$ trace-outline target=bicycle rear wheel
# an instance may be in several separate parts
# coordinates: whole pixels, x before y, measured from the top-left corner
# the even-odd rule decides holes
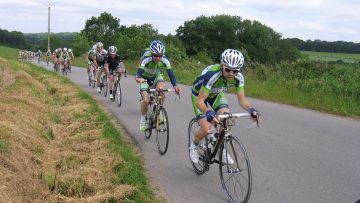
[[[117,83],[116,92],[116,94],[115,97],[119,108],[121,106],[122,102],[122,92],[121,90],[120,79]]]
[[[159,111],[156,120],[156,141],[158,150],[161,155],[163,155],[167,152],[169,140],[169,122],[167,114],[165,109],[161,106],[159,109]]]
[[[192,162],[190,158],[190,161],[191,163],[195,172],[196,173],[200,175],[205,173],[207,170],[209,166],[206,161],[206,143],[205,139],[202,139],[198,145],[199,155],[199,162],[197,163]],[[190,148],[192,141],[193,143],[195,132],[196,132],[201,128],[196,118],[193,118],[190,122],[188,128],[188,141],[189,159],[190,157]]]
[[[252,180],[250,164],[248,156],[244,147],[240,140],[234,137],[230,136],[224,141],[224,144],[220,147],[221,152],[224,150],[229,154],[232,160],[228,161],[231,160],[222,156],[226,153],[220,153],[219,154],[219,160],[223,160],[219,164],[219,169],[222,186],[224,190],[231,202],[242,203],[248,201],[250,196],[252,184]]]

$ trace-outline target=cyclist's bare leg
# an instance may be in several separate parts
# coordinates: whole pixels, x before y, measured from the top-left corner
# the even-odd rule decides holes
[[[141,94],[142,99],[141,106],[141,114],[144,115],[147,113],[148,109],[149,102],[148,93],[146,91],[142,91]]]
[[[195,143],[199,143],[210,131],[212,127],[215,123],[213,121],[210,123],[206,120],[206,116],[205,118],[203,118],[198,121],[201,128],[195,133],[194,141]],[[225,113],[226,112],[230,112],[229,108],[220,108],[217,112],[218,115],[221,115]]]
[[[200,128],[196,133],[195,131],[194,139],[194,143],[198,144],[208,133],[209,129],[210,130],[212,126],[212,124],[207,121],[205,116],[205,118],[203,118],[199,120],[198,119],[199,126],[200,124]]]
[[[110,74],[109,79],[108,88],[110,91],[111,93],[113,89],[113,87],[114,75],[112,74]]]
[[[100,85],[100,79],[101,73],[101,69],[97,71],[96,72],[96,79],[97,87],[101,86]]]
[[[165,87],[165,82],[161,81],[157,83],[156,86],[157,89],[164,89]],[[165,99],[165,95],[162,91],[161,94],[161,99],[162,97],[161,101],[161,105],[164,105]]]

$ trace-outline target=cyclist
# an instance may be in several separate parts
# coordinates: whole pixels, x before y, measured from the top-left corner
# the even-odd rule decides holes
[[[41,50],[38,50],[37,54],[36,54],[38,57],[38,61],[40,64],[42,54]]]
[[[70,67],[69,66],[69,55],[67,49],[68,48],[63,48],[63,51],[60,58],[61,59],[61,63],[64,67],[65,70],[65,65],[67,66],[66,68]]]
[[[125,72],[125,65],[124,65],[122,57],[120,55],[116,54],[117,52],[117,48],[114,46],[110,46],[109,49],[109,53],[110,53],[105,59],[105,70],[108,77],[109,84],[108,82],[109,88],[109,96],[111,100],[114,99],[113,96],[112,92],[113,86],[113,78],[114,80],[113,74],[114,72],[118,72],[120,74]]]
[[[208,66],[202,71],[201,75],[197,77],[193,83],[191,97],[195,114],[201,127],[196,133],[195,131],[194,139],[190,147],[190,157],[193,163],[198,163],[199,159],[198,145],[205,136],[210,133],[213,125],[220,122],[215,116],[230,112],[229,106],[224,94],[223,93],[234,87],[238,101],[241,107],[250,113],[254,119],[260,113],[256,110],[255,110],[245,96],[244,87],[244,76],[239,72],[244,62],[243,54],[239,51],[234,49],[226,49],[221,55],[220,59],[221,63]],[[225,151],[224,149],[223,161],[227,156],[229,164],[230,163],[234,162],[227,152],[225,156]],[[212,109],[208,108],[208,103]]]
[[[56,70],[55,66],[57,66],[58,70],[57,68],[57,71],[61,70],[59,69],[60,67],[60,61],[62,53],[62,48],[59,48],[55,50],[54,65],[54,70]]]
[[[51,57],[51,51],[49,48],[47,52],[46,51],[46,56],[47,64],[49,64]]]
[[[140,92],[142,100],[141,105],[141,109],[140,130],[145,131],[147,126],[146,124],[145,115],[148,109],[149,100],[147,90],[151,87],[155,86],[158,89],[164,89],[165,84],[162,72],[165,68],[170,79],[172,85],[176,93],[180,95],[181,89],[177,85],[176,78],[173,71],[171,64],[168,58],[164,55],[165,51],[165,47],[163,43],[158,40],[153,40],[150,45],[150,55],[143,58],[137,71],[137,74],[135,78],[136,82],[140,83]],[[164,99],[166,98],[162,95]]]
[[[91,49],[87,52],[85,57],[88,65],[87,68],[88,77],[89,77],[88,79],[90,80],[90,74],[91,66],[95,65],[93,63],[94,56],[96,51],[96,44],[94,44]],[[93,70],[94,72],[94,76],[95,74],[95,69]]]
[[[69,48],[68,51],[69,60],[68,61],[69,70],[71,73],[71,64],[74,59],[74,55],[72,51],[73,50]]]
[[[104,48],[103,50],[103,43],[99,42],[97,42],[96,45],[96,49],[93,60],[94,65],[98,68],[98,72],[97,70],[96,75],[97,88],[98,86],[97,91],[100,92],[101,92],[100,85],[100,80],[101,72],[103,71],[103,67],[105,63],[105,59],[107,56],[107,52]]]

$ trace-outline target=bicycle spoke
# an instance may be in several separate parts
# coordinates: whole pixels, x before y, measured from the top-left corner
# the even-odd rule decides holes
[[[220,150],[224,150],[227,152],[221,154],[221,161],[226,157],[222,157],[223,155],[232,157],[234,163],[230,164],[225,163],[223,164],[219,164],[219,168],[221,181],[224,189],[231,201],[236,202],[240,202],[247,201],[250,195],[251,187],[251,172],[249,163],[247,155],[245,149],[240,141],[233,137],[229,137],[224,143],[224,147]]]
[[[159,153],[163,155],[164,154],[166,153],[168,147],[169,137],[169,126],[167,114],[164,108],[162,107],[160,107],[156,120],[156,140]]]
[[[195,172],[196,173],[200,175],[206,172],[208,168],[208,164],[206,162],[206,145],[204,145],[204,140],[203,140],[199,143],[198,148],[200,157],[199,158],[199,162],[197,163],[195,163],[190,160],[191,163]],[[196,118],[195,118],[190,121],[188,129],[188,149],[193,141],[195,132],[200,129],[200,126]]]

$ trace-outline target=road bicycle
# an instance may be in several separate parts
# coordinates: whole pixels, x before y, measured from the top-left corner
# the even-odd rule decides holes
[[[103,66],[100,67],[96,70],[99,71],[100,71],[100,93],[102,92],[105,98],[107,95],[108,91],[108,87],[107,76],[105,72],[105,70]]]
[[[174,89],[149,89],[147,91],[149,95],[150,102],[149,104],[148,111],[145,116],[146,121],[147,125],[147,129],[144,132],[145,138],[149,139],[151,136],[154,128],[156,135],[156,140],[157,148],[160,154],[163,155],[167,152],[169,141],[169,120],[165,109],[163,105],[163,92],[174,92]]]
[[[235,119],[241,117],[250,117],[250,113],[229,114],[219,115],[217,116],[222,121],[216,125],[216,131],[213,136],[209,135],[202,139],[198,145],[199,155],[199,162],[195,163],[190,160],[194,170],[199,175],[203,174],[210,169],[210,165],[214,163],[219,164],[219,170],[221,183],[224,191],[231,202],[242,203],[248,201],[251,193],[252,181],[251,171],[249,159],[245,148],[241,141],[231,133],[231,127],[235,125]],[[189,155],[190,153],[190,146],[193,141],[195,132],[199,131],[200,127],[197,119],[193,118],[190,122],[188,128],[188,143]],[[258,116],[255,123],[258,127]]]
[[[62,75],[65,75],[66,76],[68,72],[68,59],[64,59],[64,63],[62,69]]]
[[[119,72],[114,72],[113,75],[114,80],[113,85],[113,92],[112,90],[113,98],[112,100],[114,103],[115,99],[118,105],[118,107],[120,107],[122,103],[122,93],[120,80],[121,78],[121,73]]]

